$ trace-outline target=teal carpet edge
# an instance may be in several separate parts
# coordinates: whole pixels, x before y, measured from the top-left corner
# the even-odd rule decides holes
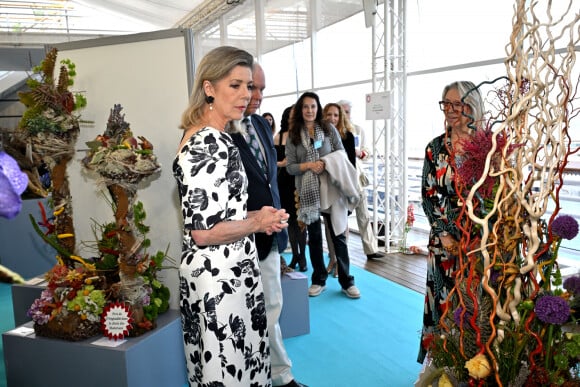
[[[15,328],[12,304],[12,299],[11,284],[4,283],[0,283],[0,309],[1,313],[0,324],[0,332],[3,333],[12,329]],[[2,361],[0,365],[0,387],[7,387],[6,372],[4,361],[3,341],[0,341],[0,356]]]

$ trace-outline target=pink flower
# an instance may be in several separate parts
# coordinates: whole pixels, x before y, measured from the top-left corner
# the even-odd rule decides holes
[[[407,210],[407,219],[406,223],[409,228],[412,227],[415,220],[414,213],[414,207],[412,203],[408,205]]]

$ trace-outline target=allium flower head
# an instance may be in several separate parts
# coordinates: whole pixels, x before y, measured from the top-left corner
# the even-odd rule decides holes
[[[568,215],[560,215],[553,221],[552,226],[552,232],[562,239],[566,239],[570,240],[576,237],[579,231],[579,227],[578,223],[572,216]]]
[[[560,325],[564,323],[568,320],[570,313],[570,308],[566,300],[560,297],[551,295],[545,295],[537,299],[535,307],[535,312],[537,316],[542,322],[547,323]]]
[[[569,277],[564,281],[563,286],[568,292],[574,295],[578,295],[580,292],[580,276],[576,275],[576,276]]]

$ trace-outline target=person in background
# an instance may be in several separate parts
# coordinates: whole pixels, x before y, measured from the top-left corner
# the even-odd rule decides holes
[[[272,134],[273,137],[275,135],[277,131],[276,124],[275,120],[272,114],[268,112],[264,113],[263,112],[262,116],[269,124],[271,128]]]
[[[368,203],[366,199],[366,195],[363,194],[363,200],[361,200],[355,210],[357,224],[363,246],[363,250],[368,259],[375,259],[382,258],[386,255],[379,250],[378,239],[374,231],[370,220],[370,216],[368,210]],[[352,108],[351,102],[346,100],[342,100],[337,103],[343,108],[347,121],[351,124],[355,138],[355,150],[359,168],[361,174],[363,170],[362,162],[368,158],[369,152],[366,143],[365,133],[363,128],[352,123],[350,116]],[[360,188],[364,191],[364,187]]]
[[[256,113],[261,105],[266,84],[264,71],[258,63],[254,63],[253,70],[253,88],[250,101],[244,113],[244,118],[238,131],[229,133],[239,150],[242,162],[248,177],[248,199],[247,203],[249,211],[256,210],[265,206],[272,206],[276,208],[281,208],[277,178],[277,156],[269,123],[262,116]],[[285,230],[277,234],[259,232],[255,234],[256,243],[265,298],[271,361],[271,373],[273,386],[297,387],[304,386],[294,379],[291,369],[292,365],[285,348],[279,323],[279,319],[283,303],[281,279],[280,254],[286,249],[288,242],[288,236]]]
[[[338,131],[340,135],[341,141],[351,164],[356,168],[356,161],[355,138],[353,134],[354,129],[351,124],[347,119],[341,106],[337,103],[327,103],[323,110],[323,116],[325,120],[333,125]],[[337,273],[336,256],[332,242],[329,227],[325,227],[326,237],[329,254],[329,263],[327,267],[327,272],[337,278]],[[348,240],[348,227],[345,234]]]
[[[251,98],[253,57],[245,51],[227,45],[212,50],[202,59],[197,69],[189,104],[182,116],[180,128],[184,130],[173,165],[173,173],[177,183],[184,225],[180,271],[180,312],[189,385],[270,386],[270,353],[267,326],[266,307],[253,233],[260,232],[274,234],[286,229],[287,213],[269,205],[247,213],[247,179],[238,150],[224,129],[229,120],[240,120]]]
[[[323,121],[322,110],[318,95],[312,92],[305,92],[300,97],[295,105],[291,120],[286,149],[287,167],[288,173],[295,176],[296,187],[300,195],[300,207],[298,213],[298,219],[307,225],[309,253],[313,270],[312,283],[308,291],[311,297],[320,295],[326,289],[326,280],[328,276],[323,256],[323,241],[320,215],[321,205],[321,190],[319,175],[325,171],[325,163],[320,159],[334,151],[343,149],[338,132],[335,127]],[[360,292],[354,283],[354,278],[350,273],[350,262],[346,237],[342,229],[337,235],[334,230],[331,218],[328,214],[323,214],[326,224],[330,227],[332,241],[336,253],[338,269],[338,280],[344,294],[350,298],[360,298]],[[345,225],[347,219],[345,210]]]
[[[285,154],[286,143],[288,138],[289,120],[293,106],[285,108],[280,121],[280,130],[274,138],[274,142],[277,153],[278,179],[278,184],[282,208],[286,210],[289,215],[287,232],[288,230],[290,244],[292,252],[292,259],[289,265],[290,268],[296,269],[297,264],[301,272],[307,271],[306,252],[306,225],[298,221],[297,214],[298,195],[295,185],[295,178],[287,172],[286,168],[287,162]]]
[[[459,214],[458,196],[455,190],[454,180],[456,175],[451,157],[453,156],[456,163],[462,154],[461,141],[468,138],[474,130],[469,127],[482,121],[484,108],[482,97],[471,81],[458,81],[445,86],[439,105],[444,114],[444,133],[436,137],[426,146],[422,178],[422,206],[430,224],[430,230],[428,246],[426,289],[422,332],[419,353],[417,361],[422,364],[427,354],[431,336],[438,334],[439,321],[449,292],[454,286],[453,273],[457,268],[458,241],[461,233],[455,222]]]

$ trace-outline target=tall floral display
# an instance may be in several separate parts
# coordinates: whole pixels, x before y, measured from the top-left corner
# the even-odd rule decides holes
[[[563,172],[571,155],[580,149],[571,149],[570,120],[580,113],[573,105],[579,85],[575,65],[575,47],[579,42],[580,14],[572,7],[558,15],[554,14],[550,2],[529,2],[521,0],[516,3],[513,33],[508,47],[507,76],[496,81],[496,92],[487,94],[492,111],[487,126],[462,144],[465,153],[452,164],[457,174],[456,189],[462,199],[462,211],[457,223],[462,232],[455,282],[443,308],[439,334],[422,343],[429,349],[428,367],[421,376],[419,385],[478,386],[580,386],[580,337],[577,333],[577,316],[580,276],[569,277],[563,284],[558,257],[561,240],[576,238],[579,223],[560,206],[560,194],[563,184]]]
[[[72,202],[67,174],[67,166],[75,154],[75,145],[79,132],[79,116],[74,115],[73,111],[86,104],[86,100],[68,90],[74,74],[74,63],[63,60],[58,81],[52,77],[58,52],[53,48],[35,72],[41,76],[29,79],[30,91],[19,95],[27,109],[19,125],[24,139],[33,154],[50,167],[50,208],[42,208],[42,219],[31,218],[32,224],[39,235],[56,250],[58,263],[46,273],[47,286],[27,311],[34,323],[36,335],[75,341],[106,333],[106,313],[117,304],[126,311],[126,327],[114,334],[115,338],[127,335],[138,335],[154,328],[157,316],[168,309],[169,291],[156,277],[167,256],[163,251],[152,255],[147,252],[150,242],[147,236],[149,228],[145,223],[145,211],[142,203],[135,202],[137,184],[160,169],[150,143],[142,137],[134,138],[118,104],[112,110],[104,133],[88,144],[90,149],[82,165],[99,173],[109,192],[116,221],[102,225],[93,225],[95,255],[85,259],[76,253],[76,239],[73,225]],[[82,241],[88,245],[92,242]]]
[[[27,106],[19,125],[23,140],[30,148],[30,152],[40,158],[48,167],[50,171],[51,181],[50,191],[54,218],[50,235],[57,237],[50,239],[51,244],[55,247],[64,265],[70,268],[74,267],[75,255],[75,237],[72,210],[72,203],[67,175],[67,168],[75,153],[75,145],[80,131],[79,126],[79,116],[74,113],[86,105],[86,100],[81,93],[74,94],[69,89],[76,74],[75,65],[67,60],[61,61],[58,79],[54,77],[57,60],[57,48],[52,48],[39,66],[34,69],[34,76],[27,81],[30,91],[19,93],[20,102]]]
[[[146,236],[149,229],[144,223],[145,213],[142,203],[136,201],[138,184],[159,171],[160,167],[153,152],[153,145],[142,136],[134,137],[129,124],[125,121],[121,105],[115,105],[111,110],[105,131],[94,140],[88,143],[90,149],[82,164],[90,170],[97,172],[112,198],[115,221],[99,228],[101,238],[97,245],[98,255],[95,266],[103,270],[111,270],[119,275],[119,282],[115,288],[114,298],[129,305],[133,322],[132,334],[139,334],[152,328],[158,313],[167,310],[169,294],[168,289],[156,280],[155,274],[161,267],[165,254],[159,253],[152,258],[145,252],[150,243]]]

